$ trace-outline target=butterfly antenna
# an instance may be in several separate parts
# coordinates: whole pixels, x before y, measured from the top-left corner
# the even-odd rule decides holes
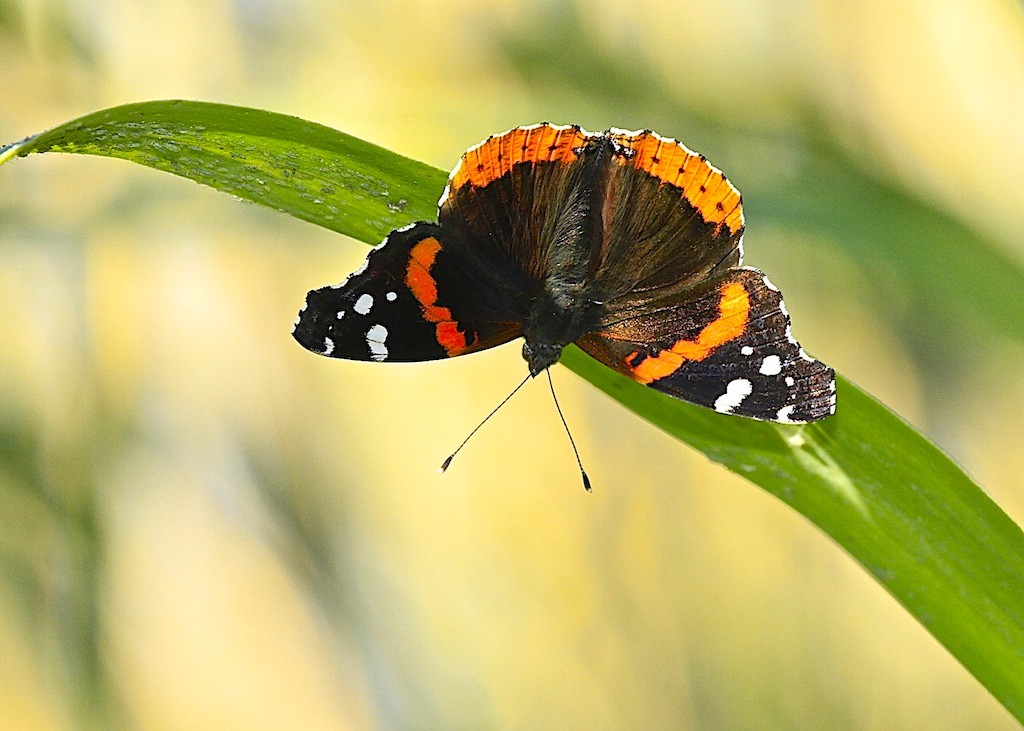
[[[518,385],[476,426],[454,452],[445,459],[438,471],[440,473],[445,472],[454,458],[476,432],[525,385],[531,377],[529,373],[519,385]]]
[[[554,402],[558,413],[567,434],[579,467],[584,487],[587,492],[592,492],[591,484],[588,476],[583,467],[579,453],[561,409],[556,396],[550,371],[550,367],[545,370]]]

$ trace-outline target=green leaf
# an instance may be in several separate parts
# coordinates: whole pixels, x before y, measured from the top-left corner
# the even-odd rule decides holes
[[[615,374],[573,347],[565,352],[563,363],[639,415],[786,502],[818,526],[862,564],[898,600],[1019,719],[1024,719],[1024,536],[1016,524],[970,480],[954,462],[884,406],[842,377],[837,377],[838,413],[823,421],[799,427],[742,420],[684,404]]]
[[[725,416],[679,402],[622,377],[571,347],[561,361],[637,414],[780,498],[821,528],[861,563],[1016,716],[1024,721],[1024,534],[949,458],[889,410],[840,377],[837,415],[806,427],[778,425]],[[77,120],[0,150],[0,162],[35,152],[58,151],[119,157],[183,176],[371,243],[398,225],[435,216],[435,202],[444,184],[444,173],[317,124],[266,112],[198,102],[150,102],[109,109]]]
[[[33,153],[56,152],[116,157],[169,172],[367,242],[377,242],[392,229],[412,220],[433,219],[445,176],[436,169],[332,129],[289,116],[227,105],[181,101],[136,103],[99,111],[0,149],[0,163]]]

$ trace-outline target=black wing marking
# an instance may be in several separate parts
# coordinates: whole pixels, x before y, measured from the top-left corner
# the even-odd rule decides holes
[[[658,300],[642,294],[607,311],[601,326],[576,341],[583,350],[600,361],[638,381],[680,399],[723,412],[774,422],[797,423],[819,420],[835,412],[836,401],[833,369],[807,355],[791,334],[790,319],[780,292],[757,269],[737,268],[720,275],[693,289],[679,288]]]
[[[310,291],[294,325],[293,337],[306,348],[318,354],[339,358],[370,361],[423,361],[456,356],[499,345],[521,335],[521,326],[511,305],[491,285],[487,274],[476,269],[455,238],[435,224],[419,223],[392,232],[381,245],[372,250],[363,266],[341,284]]]

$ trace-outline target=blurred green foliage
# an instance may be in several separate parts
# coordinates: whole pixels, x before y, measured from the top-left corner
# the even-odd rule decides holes
[[[705,483],[717,504],[731,505],[719,470],[660,472],[650,462],[676,463],[643,433],[602,435],[595,441],[632,466],[614,485],[599,481],[598,507],[586,503],[585,532],[557,492],[533,506],[514,493],[504,514],[489,471],[466,503],[452,484],[443,507],[431,505],[421,482],[392,481],[393,502],[373,503],[370,473],[356,461],[360,428],[325,433],[324,393],[298,403],[270,440],[233,410],[226,416],[260,521],[230,503],[223,511],[272,549],[305,594],[337,669],[354,644],[378,725],[393,728],[532,726],[597,717],[676,727],[685,719],[709,727],[874,727],[928,721],[988,728],[1004,718],[983,705],[960,705],[960,691],[926,696],[932,655],[906,664],[906,635],[888,634],[864,585],[847,584],[823,541],[778,539],[741,494],[724,528],[700,500]],[[258,33],[205,44],[227,50],[222,64],[204,62],[202,81],[225,80],[188,95],[259,100],[261,106],[308,109],[303,100],[349,94],[343,104],[362,107],[384,93],[370,67],[419,81],[434,70],[421,54],[452,57],[469,49],[473,63],[495,73],[471,98],[503,97],[498,72],[510,68],[528,91],[530,109],[559,122],[656,128],[709,155],[744,192],[748,250],[764,263],[809,254],[817,264],[835,258],[871,285],[863,303],[892,329],[920,376],[925,428],[961,453],[972,422],[955,407],[978,397],[971,376],[1004,345],[1024,341],[1022,269],[996,245],[901,181],[879,177],[870,148],[839,144],[829,114],[808,98],[783,102],[791,114],[785,125],[696,103],[656,71],[642,42],[613,52],[594,32],[583,3],[557,2],[515,11],[516,23],[502,27],[480,14],[458,31],[481,45],[444,45],[423,28],[406,47],[381,32],[386,55],[347,67],[348,31],[368,36],[380,20],[367,5],[335,24],[317,3],[230,5]],[[81,292],[68,304],[44,288],[37,302],[71,317],[78,340],[61,342],[60,362],[75,362],[77,385],[58,406],[73,425],[54,434],[53,407],[5,408],[0,420],[0,586],[5,616],[20,627],[46,688],[73,721],[48,727],[159,727],[138,710],[151,703],[112,647],[126,638],[144,645],[158,639],[110,610],[112,589],[118,589],[115,513],[121,492],[144,491],[145,476],[123,465],[140,445],[163,458],[181,444],[139,423],[152,418],[152,392],[125,419],[92,372],[98,352]],[[860,392],[843,383],[841,397],[868,441],[837,446],[834,426],[812,431],[794,474],[789,431],[732,422],[661,400],[644,389],[621,397],[741,472],[756,472],[781,499],[831,525],[841,543],[865,544],[881,557],[858,555],[878,577],[921,602],[915,573],[891,573],[891,565],[916,556],[890,554],[875,534],[901,531],[933,565],[969,570],[972,559],[990,557],[964,591],[995,583],[949,615],[941,611],[923,619],[931,628],[974,614],[982,627],[1006,622],[1010,658],[989,669],[999,688],[1019,683],[1019,600],[1019,530],[927,445],[905,461],[892,456],[914,436],[874,449],[872,417],[902,435],[907,428]],[[375,243],[393,225],[432,216],[443,173],[356,140],[291,119],[276,134],[308,143],[291,161],[267,162],[286,149],[268,138],[219,158],[204,182],[263,173],[292,176],[274,193],[302,217]],[[137,64],[106,56],[118,29],[97,5],[0,2],[0,41],[9,42],[8,110],[37,104],[40,123],[143,94],[109,79],[111,70]],[[35,190],[39,211],[27,210],[20,195],[0,199],[0,221],[9,255],[15,235],[33,232],[20,247],[60,240],[58,261],[73,260],[64,284],[82,279],[79,251],[96,244],[72,235],[78,210],[48,218],[65,174],[62,167]],[[88,222],[192,220],[191,202],[145,180],[113,192]],[[442,109],[392,103],[386,113],[409,127],[444,121],[460,144],[472,142],[468,109],[448,97],[465,80],[439,73],[434,92]],[[867,504],[892,507],[879,521],[858,522],[859,483],[838,490],[842,449],[852,461],[885,462],[899,488],[874,484]],[[366,206],[357,216],[323,217],[320,145],[345,160],[335,170]],[[178,27],[132,28],[141,44],[157,46],[165,34],[195,56],[189,41],[218,26],[210,4],[191,17],[185,3]],[[415,557],[449,549],[441,532],[458,530],[470,524],[466,548],[440,556],[452,576],[387,551],[406,537]],[[565,359],[609,392],[632,387],[571,351]],[[82,65],[66,76],[19,75],[26,57]],[[403,504],[420,534],[381,529],[379,511]],[[232,39],[258,71],[243,89],[230,74]],[[238,695],[227,674],[206,683],[223,705],[260,705]],[[749,568],[742,581],[768,585],[760,595],[721,569],[730,550]],[[203,615],[190,628],[210,645],[226,627]],[[264,101],[270,81],[303,89],[280,104]],[[163,146],[165,169],[182,173],[188,151]],[[254,242],[236,260],[271,258],[274,245]],[[278,224],[247,211],[259,223],[244,230],[253,241]],[[812,289],[828,289],[849,275],[824,270]],[[314,257],[317,247],[285,228],[287,243]],[[353,95],[340,78],[365,74],[369,86]],[[183,501],[194,472],[170,476]],[[22,379],[5,373],[3,394],[26,389]],[[348,676],[339,670],[328,695],[346,694]],[[203,577],[185,575],[175,591],[186,596]],[[966,654],[988,652],[988,643],[967,636]],[[938,544],[915,524],[949,529]],[[963,578],[952,572],[928,580],[954,588]],[[180,697],[172,680],[160,685],[169,705]],[[335,54],[314,55],[329,29]],[[194,122],[169,128],[172,137],[195,132]],[[147,660],[167,662],[160,648],[146,646]],[[155,2],[139,18],[166,19]],[[239,614],[264,620],[260,606],[245,606]],[[275,283],[252,275],[263,296]],[[430,508],[466,513],[450,521]],[[450,624],[429,615],[436,601]],[[134,232],[150,248],[158,234]],[[276,183],[250,189],[256,201]],[[238,728],[254,727],[238,707]],[[331,107],[308,116],[335,120]],[[146,77],[145,93],[166,87]],[[110,473],[126,470],[128,490]],[[312,73],[327,64],[329,84]],[[379,164],[391,181],[378,186]],[[851,607],[841,615],[826,599]],[[878,656],[885,664],[856,666]]]
[[[1019,718],[1024,719],[1024,583],[1024,533],[949,459],[894,415],[840,378],[840,412],[823,422],[793,427],[730,418],[688,405],[633,383],[572,351],[565,362],[632,410],[792,505],[847,549]],[[443,173],[327,128],[269,112],[198,102],[168,101],[131,104],[87,115],[0,151],[0,164],[12,157],[52,151],[118,157],[186,177],[371,243],[396,225],[434,217],[428,210],[442,185]],[[893,192],[887,201],[880,186],[851,171],[843,178],[837,155],[830,165],[818,168],[797,193],[776,189],[776,200],[798,200],[787,212],[817,234],[826,220],[847,230],[844,240],[866,258],[864,247],[896,233],[925,228],[927,217]],[[275,499],[269,503],[295,540],[288,555],[305,557],[300,575],[314,571],[310,587],[331,586],[329,554],[287,502]],[[883,256],[894,247],[878,247],[877,255],[895,272],[908,269],[903,256]],[[873,196],[869,209],[884,218],[879,225],[857,227],[867,197]],[[938,308],[943,297],[923,302],[927,287],[922,284],[920,308]],[[947,232],[941,221],[925,229],[933,238]],[[810,199],[810,191],[828,189],[829,201]],[[334,590],[320,598],[338,611]],[[897,224],[909,215],[918,226],[902,228]],[[938,264],[952,278],[953,260]],[[833,185],[822,186],[824,170],[830,171]],[[897,207],[905,212],[903,218],[885,214]],[[955,305],[974,291],[967,287]]]

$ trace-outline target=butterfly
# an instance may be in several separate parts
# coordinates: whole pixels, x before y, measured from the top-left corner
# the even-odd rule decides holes
[[[715,166],[677,141],[649,131],[608,130],[600,133],[543,123],[491,136],[462,155],[438,203],[438,222],[417,222],[392,231],[344,283],[310,291],[293,327],[294,338],[310,351],[330,357],[379,362],[423,361],[461,356],[523,338],[522,354],[533,377],[556,363],[569,343],[625,376],[684,401],[729,414],[782,423],[812,422],[836,412],[834,370],[807,355],[792,335],[790,317],[779,290],[757,269],[742,266],[744,221],[740,194]]]

